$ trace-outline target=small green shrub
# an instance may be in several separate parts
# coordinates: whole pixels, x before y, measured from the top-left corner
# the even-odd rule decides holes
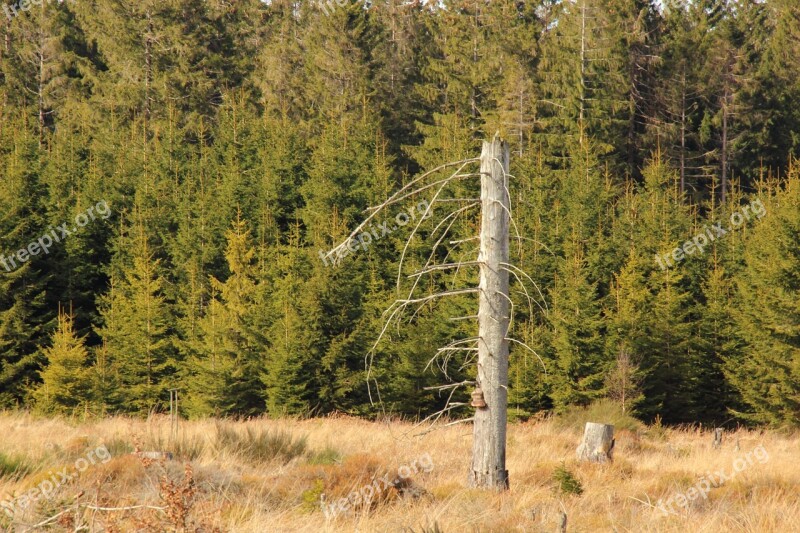
[[[647,437],[653,440],[658,441],[666,442],[668,439],[668,432],[666,428],[662,425],[662,420],[660,415],[656,415],[656,416],[652,424],[647,428],[646,433]]]
[[[260,463],[280,459],[286,462],[307,453],[307,440],[305,436],[295,438],[291,433],[283,431],[272,431],[265,429],[258,430],[248,427],[243,433],[223,424],[217,424],[217,430],[216,441],[218,449],[222,449],[248,462]]]
[[[508,407],[507,413],[508,423],[527,422],[534,414],[522,408],[514,407]]]
[[[316,479],[312,488],[305,490],[302,494],[302,508],[307,511],[313,511],[319,509],[321,504],[321,497],[324,492],[324,482],[320,479]]]
[[[557,485],[557,489],[562,493],[579,495],[583,493],[583,487],[579,480],[566,468],[565,464],[562,463],[554,472],[553,479]]]

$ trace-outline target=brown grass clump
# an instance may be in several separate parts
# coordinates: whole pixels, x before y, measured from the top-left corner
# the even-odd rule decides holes
[[[146,478],[146,468],[142,461],[138,458],[129,454],[111,458],[109,462],[99,465],[94,469],[87,472],[87,481],[91,484],[97,484],[109,486],[113,486],[122,492],[128,494],[137,490],[142,480]]]

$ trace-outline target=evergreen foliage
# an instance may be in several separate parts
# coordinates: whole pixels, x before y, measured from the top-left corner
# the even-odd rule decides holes
[[[43,351],[47,365],[41,373],[42,384],[36,391],[35,395],[38,407],[45,412],[57,412],[70,414],[81,408],[87,408],[92,399],[93,385],[91,378],[89,354],[84,344],[84,339],[76,336],[72,316],[62,311],[58,317],[58,327],[52,337],[52,345]]]
[[[480,141],[498,132],[511,143],[512,260],[531,277],[511,276],[515,313],[511,336],[525,343],[511,345],[510,404],[520,416],[590,404],[603,398],[624,401],[626,414],[672,422],[738,421],[800,426],[800,279],[800,174],[795,160],[800,154],[800,10],[792,0],[691,0],[377,1],[327,5],[297,1],[82,0],[42,3],[11,18],[0,17],[0,408],[39,406],[43,411],[146,414],[167,409],[170,388],[180,389],[184,414],[197,417],[328,413],[430,415],[448,400],[431,386],[470,380],[476,373],[468,351],[446,363],[437,348],[475,333],[474,323],[446,319],[475,315],[475,298],[465,296],[421,305],[371,350],[384,324],[384,310],[411,286],[435,292],[478,283],[474,269],[409,280],[431,255],[438,262],[476,259],[478,181],[465,177],[436,197],[432,213],[405,247],[414,224],[398,226],[395,217],[433,198],[435,188],[389,210],[370,241],[333,268],[319,254],[349,233],[371,207],[424,171],[478,155]],[[675,248],[744,212],[760,201],[765,212],[669,266]],[[63,226],[71,234],[21,261],[18,253]],[[101,200],[109,215],[75,223]],[[442,216],[462,206],[466,210],[437,228]],[[460,388],[452,399],[468,400]]]

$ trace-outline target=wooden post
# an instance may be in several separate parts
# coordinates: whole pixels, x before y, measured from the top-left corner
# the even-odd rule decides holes
[[[602,463],[613,460],[612,455],[614,444],[614,440],[613,436],[614,426],[611,425],[587,422],[582,442],[577,449],[577,457],[579,461],[588,461]]]
[[[178,389],[169,389],[170,395],[170,431],[171,437],[173,444],[177,439],[178,417]]]
[[[469,479],[470,486],[504,490],[510,488],[506,463],[507,397],[509,345],[507,338],[510,318],[509,277],[508,273],[510,204],[508,184],[509,158],[509,146],[496,135],[492,142],[484,142],[481,157],[481,196],[482,208],[479,261],[480,265],[479,300],[478,322],[479,326],[477,382],[483,393],[485,406],[476,408],[474,419],[472,464]]]
[[[559,514],[559,519],[556,531],[556,533],[567,533],[567,513],[563,512]]]
[[[723,432],[724,432],[723,428],[715,428],[714,433],[714,440],[712,446],[713,448],[717,449],[721,447],[723,438]]]

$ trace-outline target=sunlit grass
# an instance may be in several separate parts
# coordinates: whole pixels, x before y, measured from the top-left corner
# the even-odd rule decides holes
[[[77,478],[57,488],[49,499],[39,499],[11,520],[0,511],[0,527],[7,529],[40,523],[64,510],[65,514],[47,524],[51,531],[73,531],[83,524],[85,531],[126,530],[176,530],[175,517],[186,516],[188,530],[251,531],[440,531],[554,531],[561,512],[568,514],[569,531],[792,531],[800,521],[800,502],[796,496],[800,473],[796,460],[800,439],[796,434],[741,430],[727,435],[720,450],[712,448],[712,431],[645,427],[602,406],[543,421],[511,424],[507,441],[511,490],[498,494],[469,488],[466,483],[471,451],[471,430],[465,426],[449,427],[417,437],[419,429],[403,421],[372,422],[351,418],[181,422],[176,435],[171,432],[168,417],[153,417],[147,421],[119,417],[83,423],[53,419],[35,419],[23,414],[0,414],[0,500],[26,492],[51,471],[84,455],[87,450],[103,442],[114,457],[109,463],[92,465]],[[703,498],[696,499],[676,514],[665,517],[657,503],[689,489],[706,473],[724,469],[732,473],[734,462],[761,444],[769,454],[768,461],[754,462]],[[602,465],[576,463],[574,456],[586,417],[592,421],[618,423],[614,463]],[[371,501],[352,503],[326,517],[322,507],[340,501],[385,477],[392,480],[428,453],[433,469],[411,474],[409,485],[385,486]],[[135,449],[172,452],[174,460],[145,460],[130,454]],[[92,508],[131,508],[125,511],[100,511]]]

